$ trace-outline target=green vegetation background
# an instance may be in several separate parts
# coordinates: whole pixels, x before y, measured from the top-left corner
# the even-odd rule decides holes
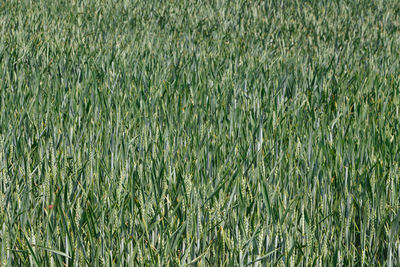
[[[49,1],[7,0],[0,3],[0,245],[2,266],[85,266],[179,265],[210,266],[261,266],[400,265],[399,210],[400,171],[399,167],[400,45],[400,2],[396,0],[270,1],[137,1],[87,0]]]

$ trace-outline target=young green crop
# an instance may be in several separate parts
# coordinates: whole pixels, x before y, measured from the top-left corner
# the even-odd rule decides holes
[[[101,0],[49,1],[8,0],[0,4],[0,266],[278,266],[383,265],[396,266],[400,264],[399,140],[400,72],[400,2],[396,0],[280,1],[171,1]]]

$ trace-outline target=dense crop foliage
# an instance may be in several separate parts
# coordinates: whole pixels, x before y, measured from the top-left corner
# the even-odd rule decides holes
[[[47,266],[130,266],[134,265],[257,266],[400,265],[400,165],[400,2],[396,0],[279,1],[215,0],[211,1],[7,0],[0,4],[0,266],[28,265]]]

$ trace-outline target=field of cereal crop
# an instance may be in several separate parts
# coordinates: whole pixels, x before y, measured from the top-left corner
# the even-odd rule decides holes
[[[114,0],[5,0],[0,3],[0,266],[400,266],[400,2],[396,0],[264,0],[170,0],[166,1]]]

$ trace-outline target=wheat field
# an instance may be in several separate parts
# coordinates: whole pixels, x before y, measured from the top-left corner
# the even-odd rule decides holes
[[[169,1],[109,0],[4,0],[0,5],[0,266],[400,266],[400,168],[400,2],[396,0],[305,0],[241,0]]]

